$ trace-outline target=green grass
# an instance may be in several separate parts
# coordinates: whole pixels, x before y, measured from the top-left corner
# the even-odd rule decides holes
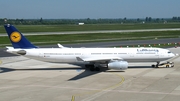
[[[49,44],[64,43],[62,44],[70,43],[74,43],[93,42],[114,41],[131,40],[140,40],[166,38],[176,38],[180,37],[180,31],[155,31],[153,32],[139,32],[119,33],[103,33],[83,34],[74,34],[68,35],[70,34],[58,35],[44,35],[30,36],[26,36],[28,40],[30,40],[33,44],[40,45]],[[81,26],[75,25],[20,25],[16,26],[20,31],[24,33],[29,32],[51,32],[70,31],[83,31],[102,30],[120,30],[139,29],[150,29],[169,28],[179,28],[180,24],[176,24],[178,23],[174,24],[111,24],[113,25],[108,24],[98,25],[99,24],[91,25],[85,25]],[[0,46],[7,46],[4,44],[10,44],[8,37],[0,37]],[[5,31],[3,26],[0,26],[0,33],[5,33]]]
[[[176,38],[180,37],[180,31],[164,31],[160,32],[159,31],[155,32],[140,32],[122,33],[102,33],[84,34],[74,34],[56,35],[43,35],[31,36],[27,36],[25,37],[33,43],[38,44],[47,44],[66,43],[74,43],[91,42],[95,42],[110,41],[114,41],[131,40],[140,40],[151,39],[168,38]],[[0,40],[0,44],[9,44],[10,42],[8,38],[9,37],[1,37]]]
[[[141,29],[151,29],[168,28],[179,28],[180,26],[180,24],[178,23],[171,23],[169,24],[101,24],[101,25],[99,24],[78,26],[79,25],[16,25],[15,28],[16,26],[19,30],[20,31],[24,33],[31,32],[57,32],[74,31],[89,31],[106,30],[124,30]],[[0,33],[6,33],[3,26],[0,26]]]
[[[174,47],[179,47],[180,45],[180,43],[168,43],[170,44],[166,43],[164,44],[151,44],[141,45],[143,44],[139,45],[132,45],[118,46],[114,46],[117,47],[157,47],[161,48]]]
[[[107,39],[119,39],[118,41],[125,39],[138,38],[146,37],[147,38],[153,37],[153,39],[155,38],[172,37],[172,38],[179,37],[180,35],[180,31],[163,31],[161,32],[141,32],[125,33],[101,33],[85,34],[81,34],[65,35],[47,35],[41,36],[43,35],[35,36],[27,36],[27,38],[33,42],[44,42],[48,41],[46,42],[57,41],[73,41],[71,42],[78,40],[90,40]]]

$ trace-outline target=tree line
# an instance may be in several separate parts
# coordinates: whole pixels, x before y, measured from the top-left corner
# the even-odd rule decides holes
[[[105,18],[101,19],[102,18],[98,19],[92,19],[88,18],[84,19],[42,19],[44,18],[36,19],[14,19],[0,18],[0,25],[4,25],[4,24],[8,23],[16,25],[55,25],[72,24],[84,23],[87,24],[116,24],[133,23],[165,23],[180,22],[180,17],[164,18],[155,18],[149,17],[143,18],[131,19],[124,17],[126,18],[112,19],[103,19]]]

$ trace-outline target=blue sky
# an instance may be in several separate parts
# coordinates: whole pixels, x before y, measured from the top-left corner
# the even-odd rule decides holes
[[[44,19],[57,19],[66,18],[70,19],[91,18],[96,18],[94,19],[103,18],[125,18],[123,17],[132,18],[143,18],[147,17],[158,18],[171,18],[174,16],[180,16],[180,0],[0,0],[0,18],[6,18],[17,19],[15,18],[24,19],[38,19],[42,17]]]

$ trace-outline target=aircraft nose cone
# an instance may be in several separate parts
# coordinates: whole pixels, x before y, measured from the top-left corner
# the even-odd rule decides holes
[[[172,52],[171,57],[177,56],[173,53]]]

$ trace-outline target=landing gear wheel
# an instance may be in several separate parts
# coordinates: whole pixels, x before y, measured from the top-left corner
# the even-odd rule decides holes
[[[158,67],[160,62],[157,62],[156,67],[157,69]]]
[[[152,67],[155,68],[156,67],[153,63]]]
[[[85,65],[86,68],[89,68],[90,71],[100,71],[100,68],[90,64]]]
[[[166,65],[166,68],[169,68],[169,65]]]
[[[94,67],[90,67],[90,71],[94,71],[96,69]]]
[[[100,71],[100,68],[98,67],[95,68],[96,71]]]

